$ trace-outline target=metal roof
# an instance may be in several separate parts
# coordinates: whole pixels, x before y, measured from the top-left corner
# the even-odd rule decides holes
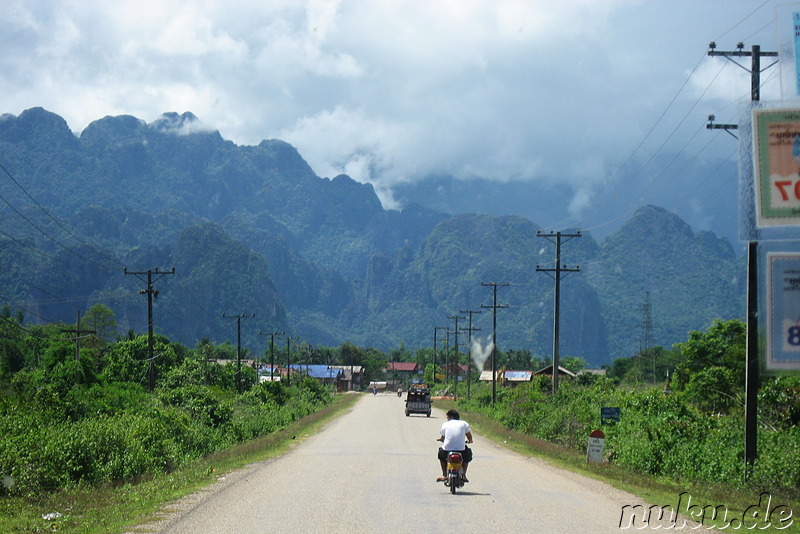
[[[510,381],[530,381],[533,374],[533,371],[505,371],[505,378]]]
[[[291,366],[302,373],[307,371],[309,376],[313,378],[334,379],[344,373],[339,369],[335,369],[323,364],[316,364],[306,365],[299,364]]]
[[[387,369],[390,370],[405,372],[416,372],[419,368],[417,362],[387,362]]]

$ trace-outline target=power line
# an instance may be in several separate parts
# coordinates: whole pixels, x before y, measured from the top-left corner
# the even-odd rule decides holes
[[[640,152],[646,141],[655,133],[656,129],[663,121],[668,111],[673,108],[678,98],[686,89],[690,81],[696,74],[706,54],[703,54],[684,81],[682,85],[664,110],[659,116],[639,143],[625,160],[602,186],[592,194],[598,198],[620,176],[622,172],[631,162],[636,154]],[[569,226],[578,226],[580,222],[589,220],[590,214],[577,218],[565,217],[559,222],[543,225],[543,228],[553,228],[566,225],[570,220]],[[631,211],[630,207],[626,208],[623,213],[612,217],[602,222],[583,227],[584,231],[608,225],[612,223]],[[720,36],[720,38],[749,19],[771,1],[767,0],[750,12]],[[713,81],[709,82],[702,94],[692,106],[692,110],[697,105],[713,84],[719,72]],[[639,177],[648,164],[632,174],[632,178]],[[662,151],[666,143],[666,140],[650,159],[651,160]],[[685,145],[678,154],[679,155],[687,149]],[[681,125],[686,119],[690,110],[681,121]],[[671,138],[675,134],[674,130],[667,139]],[[607,206],[614,201],[602,203]],[[770,22],[760,29],[774,23]],[[643,200],[644,192],[639,200]],[[701,151],[695,157],[700,155]]]
[[[97,254],[105,258],[118,265],[122,266],[123,264],[110,254],[106,252],[98,251],[94,246],[77,236],[59,220],[55,217],[37,201],[29,193],[16,179],[7,168],[0,163],[0,168],[11,180],[42,212],[71,237]],[[93,263],[106,269],[110,268],[93,262]]]

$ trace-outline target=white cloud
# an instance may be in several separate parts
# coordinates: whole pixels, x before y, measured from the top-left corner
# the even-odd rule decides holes
[[[757,10],[746,0],[643,2],[635,0],[384,0],[248,0],[186,2],[174,0],[6,0],[0,4],[0,84],[6,112],[15,113],[39,105],[63,116],[75,131],[106,115],[130,114],[151,122],[167,111],[189,111],[236,143],[253,145],[265,138],[280,137],[295,145],[318,174],[330,177],[342,172],[374,185],[386,204],[393,205],[391,185],[439,173],[499,180],[542,180],[567,183],[576,191],[572,210],[585,209],[644,139],[635,160],[648,160],[680,120],[699,128],[708,116],[748,93],[747,73],[731,64],[715,79],[721,59],[707,59],[697,70],[665,119],[659,119],[705,51],[708,42],[733,29],[769,48],[774,42],[773,5]],[[679,132],[666,147],[674,151],[690,133]],[[695,117],[681,118],[692,105]],[[653,124],[666,130],[652,134]]]

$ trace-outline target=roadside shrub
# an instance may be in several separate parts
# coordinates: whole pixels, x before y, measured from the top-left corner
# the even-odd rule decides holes
[[[231,421],[233,414],[232,408],[216,399],[207,388],[193,385],[171,389],[162,389],[158,391],[158,397],[162,404],[186,410],[193,418],[197,418],[202,424],[212,427],[218,427]]]
[[[281,406],[285,404],[289,397],[289,393],[288,390],[284,384],[280,382],[261,382],[252,388],[246,393],[256,398],[263,403],[272,403],[276,405]]]
[[[685,388],[685,398],[699,409],[706,412],[726,413],[734,406],[741,404],[741,400],[737,397],[735,392],[742,389],[737,385],[734,371],[723,367],[713,366],[693,373]]]
[[[758,393],[759,418],[774,429],[789,429],[800,424],[800,376],[781,376],[779,377],[763,379],[761,387]]]
[[[330,403],[330,393],[318,380],[308,377],[304,377],[300,385],[300,394],[313,406],[321,406]]]

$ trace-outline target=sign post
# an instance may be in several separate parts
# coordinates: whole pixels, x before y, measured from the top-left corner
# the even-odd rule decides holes
[[[604,439],[604,433],[599,430],[592,431],[588,440],[587,455],[587,463],[603,463]]]

